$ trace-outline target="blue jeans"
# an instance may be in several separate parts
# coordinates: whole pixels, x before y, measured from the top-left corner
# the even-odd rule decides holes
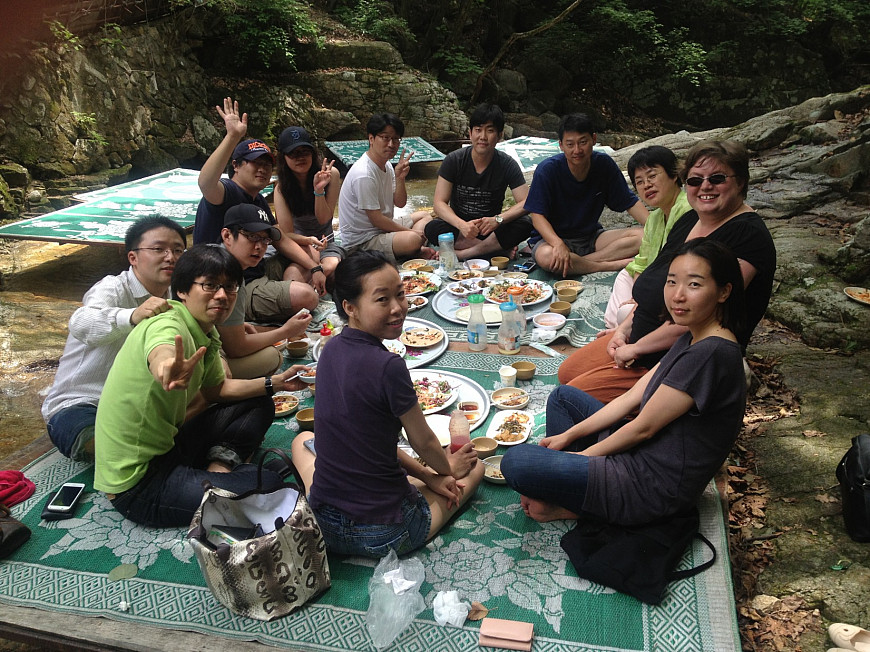
[[[97,406],[88,404],[77,404],[63,409],[53,415],[47,424],[47,432],[52,442],[64,456],[83,461],[93,457],[84,451],[84,447],[87,442],[93,440]]]
[[[130,520],[151,527],[173,527],[188,526],[204,495],[203,482],[207,481],[215,487],[240,494],[257,488],[257,465],[243,463],[236,465],[231,472],[209,472],[204,469],[213,461],[224,462],[231,458],[247,460],[260,445],[274,417],[274,403],[270,397],[258,397],[234,403],[215,405],[182,425],[175,437],[175,444],[170,451],[151,460],[145,475],[134,487],[117,495],[112,502],[115,509]],[[262,474],[264,491],[281,486],[281,475],[264,468]]]
[[[386,556],[392,548],[399,556],[413,551],[425,545],[431,524],[431,512],[428,502],[417,489],[417,500],[405,498],[401,504],[402,522],[391,524],[367,524],[357,523],[338,509],[329,505],[322,505],[314,510],[317,520],[322,532],[329,552],[346,555],[357,555],[378,558]]]
[[[589,457],[573,454],[566,451],[580,451],[596,443],[599,438],[599,432],[574,441],[566,450],[558,451],[535,445],[521,445],[510,448],[502,459],[501,468],[507,484],[521,495],[564,507],[577,514],[582,514],[588,480]],[[556,387],[548,399],[546,418],[547,436],[558,435],[602,408],[604,404],[582,391],[566,385]]]

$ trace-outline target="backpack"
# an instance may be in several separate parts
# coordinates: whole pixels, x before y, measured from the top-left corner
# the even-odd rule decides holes
[[[851,447],[842,458],[836,470],[836,475],[841,487],[843,516],[846,530],[852,539],[859,542],[870,542],[870,434],[862,434],[853,438]]]

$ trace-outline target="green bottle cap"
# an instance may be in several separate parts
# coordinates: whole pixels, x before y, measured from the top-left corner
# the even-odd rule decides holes
[[[483,295],[479,293],[474,293],[476,294],[471,294],[467,296],[468,301],[475,304],[479,303],[483,303],[485,300]]]

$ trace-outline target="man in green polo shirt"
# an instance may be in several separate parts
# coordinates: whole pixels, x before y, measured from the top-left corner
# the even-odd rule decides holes
[[[96,416],[95,449],[96,463],[94,487],[106,493],[117,511],[137,523],[159,527],[188,525],[203,496],[203,481],[239,494],[257,487],[257,469],[247,461],[260,445],[275,415],[271,395],[276,390],[299,390],[304,386],[299,380],[287,380],[299,370],[298,366],[278,375],[248,380],[225,378],[219,354],[220,340],[215,327],[231,313],[242,278],[242,267],[224,248],[211,245],[197,245],[180,257],[173,272],[171,309],[135,327],[119,352],[107,378]],[[186,420],[187,408],[199,392],[214,406]],[[278,485],[282,480],[279,473],[264,469],[264,486]]]

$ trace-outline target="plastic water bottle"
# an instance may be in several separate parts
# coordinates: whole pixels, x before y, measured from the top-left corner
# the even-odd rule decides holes
[[[508,287],[508,293],[510,300],[516,307],[517,321],[520,335],[525,333],[527,324],[525,312],[523,305],[523,297],[524,291],[522,287],[514,286]]]
[[[519,325],[517,320],[516,305],[511,301],[507,301],[500,305],[502,321],[498,331],[498,347],[499,353],[506,355],[513,355],[518,353],[520,349],[520,343],[519,339],[520,333]]]
[[[467,337],[469,350],[474,351],[484,351],[487,346],[487,328],[483,312],[484,296],[477,293],[467,296],[470,308],[470,313],[467,328]]]
[[[467,443],[470,443],[470,428],[468,419],[463,413],[458,410],[454,410],[451,414],[448,428],[450,435],[450,449],[453,454]]]
[[[449,276],[455,269],[457,265],[457,260],[454,248],[454,237],[452,233],[445,233],[438,236],[440,269],[440,273],[444,276]]]

